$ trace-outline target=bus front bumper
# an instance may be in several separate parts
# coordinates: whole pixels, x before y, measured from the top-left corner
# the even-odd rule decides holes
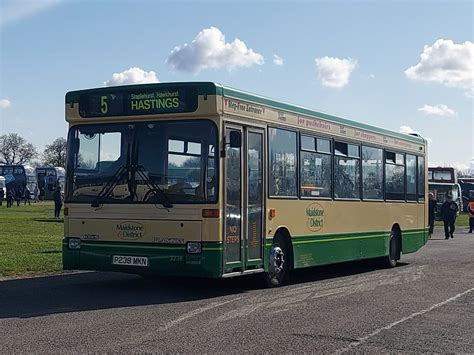
[[[154,274],[164,276],[186,276],[195,277],[218,278],[222,276],[222,244],[218,242],[203,242],[201,254],[187,254],[185,245],[161,245],[115,242],[81,241],[79,249],[70,249],[68,237],[63,242],[63,270],[81,270],[110,271],[140,274]],[[114,265],[112,261],[114,256],[120,256],[143,257],[147,258],[147,266]]]

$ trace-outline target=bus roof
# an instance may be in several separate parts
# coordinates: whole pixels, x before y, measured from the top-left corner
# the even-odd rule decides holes
[[[326,113],[305,107],[284,102],[259,95],[224,86],[213,82],[169,82],[165,83],[130,85],[114,87],[108,87],[71,91],[66,94],[66,104],[77,103],[81,94],[95,92],[107,93],[109,91],[116,91],[122,89],[130,90],[131,89],[146,89],[158,88],[169,85],[184,87],[192,87],[196,89],[198,95],[218,95],[226,97],[239,99],[282,110],[328,121],[370,131],[381,134],[417,143],[424,144],[425,140],[419,136],[405,134],[356,121]]]

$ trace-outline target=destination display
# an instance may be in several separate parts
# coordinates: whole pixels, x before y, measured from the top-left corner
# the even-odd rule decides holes
[[[98,117],[121,116],[150,115],[153,114],[176,113],[194,112],[198,106],[198,97],[196,88],[192,87],[168,87],[142,88],[129,88],[91,91],[81,94],[79,98],[79,112],[82,117]]]

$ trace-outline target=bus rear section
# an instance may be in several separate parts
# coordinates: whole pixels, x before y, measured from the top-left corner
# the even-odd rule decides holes
[[[222,246],[220,242],[221,228],[218,200],[218,132],[216,120],[208,119],[180,120],[157,120],[76,125],[70,128],[68,140],[68,159],[65,219],[65,236],[63,248],[64,269],[82,269],[116,271],[144,274],[154,274],[184,276],[221,277],[222,273]]]

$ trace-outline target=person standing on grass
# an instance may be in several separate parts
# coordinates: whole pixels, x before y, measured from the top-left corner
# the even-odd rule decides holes
[[[446,199],[441,208],[441,216],[443,220],[444,224],[445,235],[445,239],[449,239],[449,237],[453,238],[453,236],[455,229],[455,223],[457,215],[459,208],[456,202],[453,201],[453,196],[451,192],[446,193]]]
[[[59,185],[58,185],[53,195],[53,197],[55,205],[55,218],[58,219],[59,219],[62,206],[63,198],[61,193],[61,189]]]
[[[474,227],[474,196],[471,196],[470,201],[468,205],[467,209],[469,216],[469,233],[473,233]]]
[[[24,205],[26,205],[27,201],[29,205],[31,205],[31,192],[27,186],[26,186],[24,190]]]
[[[7,198],[7,208],[11,208],[13,205],[13,192],[11,188],[8,188],[7,191],[6,200]]]
[[[39,191],[38,186],[36,183],[34,190],[34,202],[37,203],[39,202]]]
[[[435,216],[437,209],[437,202],[433,193],[429,193],[429,237],[430,239],[434,231]]]
[[[19,187],[18,185],[17,188],[15,191],[15,197],[17,204],[17,206],[20,206],[21,200],[23,195],[21,189],[20,185]]]

